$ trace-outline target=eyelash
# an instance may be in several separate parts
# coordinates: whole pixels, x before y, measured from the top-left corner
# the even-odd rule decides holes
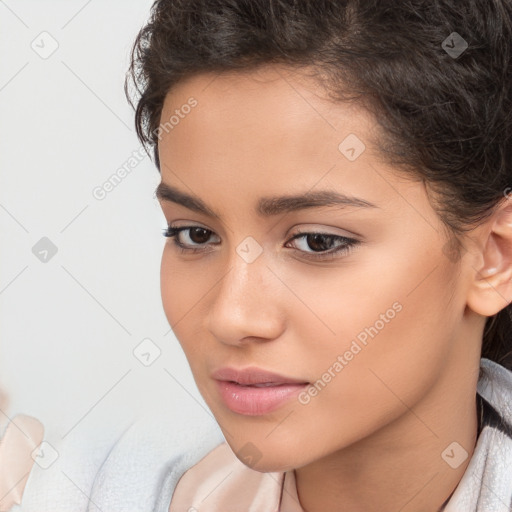
[[[348,253],[356,246],[361,243],[357,240],[342,236],[319,232],[312,232],[306,231],[296,233],[287,243],[297,239],[304,238],[308,235],[318,235],[344,243],[333,250],[320,251],[311,253],[298,250],[304,254],[307,259],[318,260],[327,260],[342,256]],[[187,226],[175,227],[170,225],[163,231],[163,235],[168,238],[172,238],[174,246],[182,253],[193,254],[205,252],[205,248],[191,248],[187,247],[178,240],[178,236],[181,231],[189,230],[195,228],[201,229],[209,233],[214,233],[210,230],[197,226]],[[311,254],[317,254],[312,257]]]

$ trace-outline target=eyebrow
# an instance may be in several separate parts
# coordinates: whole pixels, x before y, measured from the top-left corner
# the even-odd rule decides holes
[[[265,197],[259,199],[257,204],[256,211],[261,217],[269,217],[281,214],[309,208],[329,207],[333,206],[344,207],[371,208],[378,208],[378,206],[366,200],[352,196],[329,190],[321,191],[309,191],[302,194],[285,196]],[[173,202],[181,205],[195,212],[214,218],[220,219],[220,216],[211,209],[199,198],[188,194],[162,181],[157,187],[155,191],[155,196],[161,201]]]

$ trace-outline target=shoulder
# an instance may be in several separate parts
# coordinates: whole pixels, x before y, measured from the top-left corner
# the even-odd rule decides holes
[[[482,397],[484,406],[484,425],[497,429],[512,439],[512,372],[506,368],[491,360],[482,358],[480,368],[480,377],[478,383],[478,394]]]
[[[174,486],[184,472],[224,439],[216,422],[196,406],[195,410],[166,410],[154,411],[129,419],[120,419],[114,426],[99,420],[85,429],[75,431],[64,439],[50,427],[44,437],[55,450],[56,460],[47,468],[35,464],[26,485],[21,506],[15,505],[12,511],[35,512],[84,512],[101,510],[111,512],[127,512],[145,510],[167,510]]]
[[[186,510],[216,512],[232,510],[261,510],[269,510],[277,507],[279,503],[283,484],[284,473],[264,473],[253,470],[239,460],[225,440],[208,453],[197,463],[188,469],[179,480],[172,496],[168,512],[176,512]]]
[[[466,470],[446,507],[444,512],[458,512],[462,510],[503,510],[504,503],[509,510],[509,505],[512,501],[512,480],[510,476],[510,469],[512,465],[512,373],[501,365],[482,357],[477,390],[482,402],[482,428],[472,455]],[[459,450],[463,453],[463,448],[459,446]]]
[[[224,438],[216,422],[205,417],[204,410],[181,417],[175,410],[169,414],[153,413],[132,424],[112,448],[95,477],[91,494],[91,501],[102,510],[112,512],[148,510],[157,511],[166,511],[174,488],[181,475],[215,446],[222,442]],[[90,505],[88,510],[95,511],[96,507]]]

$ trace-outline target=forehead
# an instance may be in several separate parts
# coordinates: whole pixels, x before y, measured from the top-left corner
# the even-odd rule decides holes
[[[201,103],[208,103],[210,107],[220,103],[226,106],[235,106],[243,99],[245,109],[252,109],[257,103],[264,102],[266,106],[275,108],[278,113],[292,108],[295,112],[301,102],[311,102],[311,98],[316,95],[317,101],[326,100],[322,96],[324,92],[319,82],[308,76],[314,73],[309,67],[301,69],[283,65],[274,64],[247,70],[201,73],[190,77],[180,82],[170,90],[166,98],[166,105],[182,101],[192,93],[201,98]]]
[[[374,144],[379,135],[377,122],[366,110],[354,103],[333,103],[316,81],[294,69],[273,66],[250,72],[200,74],[181,82],[168,93],[162,110],[161,125],[173,117],[172,125],[161,133],[159,147],[162,181],[207,200],[213,208],[227,217],[236,217],[247,211],[255,210],[258,198],[296,194],[319,189],[330,189],[396,210],[402,206],[402,197],[413,195],[408,201],[421,201],[423,192],[404,188],[403,177],[382,161]],[[347,158],[346,139],[361,154],[355,159]]]
[[[160,120],[160,126],[170,125],[160,133],[159,151],[161,159],[176,162],[186,160],[190,165],[198,157],[204,162],[225,160],[229,158],[232,165],[238,160],[246,164],[249,158],[257,158],[260,165],[267,163],[274,165],[278,152],[293,167],[298,163],[308,163],[313,157],[318,163],[318,158],[326,153],[332,162],[340,156],[339,144],[351,133],[356,135],[369,150],[376,134],[376,124],[373,118],[362,108],[355,104],[334,103],[327,99],[322,86],[302,71],[284,66],[273,65],[250,71],[222,73],[206,73],[195,76],[177,84],[166,96]],[[190,150],[192,146],[196,149],[191,155]]]

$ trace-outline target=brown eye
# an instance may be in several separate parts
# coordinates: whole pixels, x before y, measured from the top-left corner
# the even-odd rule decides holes
[[[328,250],[333,247],[336,236],[331,235],[327,235],[315,233],[305,235],[306,240],[308,246],[316,252],[320,252]]]
[[[301,232],[293,236],[288,243],[296,241],[300,242],[293,245],[298,249],[302,256],[308,259],[321,261],[322,260],[333,259],[337,257],[341,257],[344,253],[348,253],[354,247],[361,243],[357,240],[343,236],[326,233],[305,232]]]
[[[210,230],[197,226],[185,226],[179,227],[169,226],[163,233],[165,237],[172,238],[174,245],[180,249],[184,253],[189,252],[194,253],[203,251],[208,245],[209,240],[214,233]],[[182,237],[182,231],[184,235]]]
[[[202,244],[207,242],[212,232],[206,229],[199,227],[195,227],[193,228],[186,228],[190,231],[189,237],[192,241],[193,243]]]

